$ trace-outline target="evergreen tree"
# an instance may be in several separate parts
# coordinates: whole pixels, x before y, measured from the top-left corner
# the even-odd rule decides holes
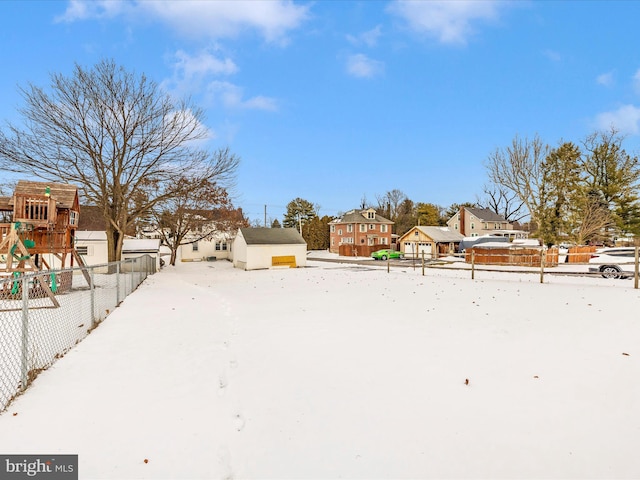
[[[299,230],[301,226],[303,226],[317,216],[316,210],[319,208],[308,201],[298,197],[290,202],[288,203],[286,212],[283,221],[283,226],[286,228],[295,228]]]
[[[278,220],[279,219],[274,219],[271,224],[271,228],[283,228]]]
[[[407,198],[405,198],[399,205],[397,208],[397,213],[395,217],[393,228],[393,233],[401,236],[415,226],[417,223],[416,209],[413,201]]]
[[[329,223],[332,219],[327,216],[319,217],[317,216],[303,226],[303,237],[307,243],[307,250],[326,250],[329,246]]]
[[[441,226],[446,224],[446,220],[444,219],[442,207],[431,203],[419,203],[416,205],[417,219],[417,224],[423,226]]]
[[[565,238],[570,234],[572,229],[569,223],[569,211],[580,206],[577,200],[582,193],[580,169],[579,161],[581,153],[578,147],[572,143],[566,142],[555,149],[551,150],[541,165],[542,181],[540,186],[537,217],[538,223],[538,230],[536,234],[543,244],[558,244],[561,237]]]
[[[611,131],[595,133],[587,137],[583,143],[584,153],[581,159],[581,166],[585,173],[585,181],[588,191],[598,192],[604,203],[612,215],[618,230],[623,232],[630,228],[635,229],[640,221],[638,217],[639,202],[638,187],[640,180],[640,163],[637,157],[629,155],[622,147],[623,138],[612,128]]]

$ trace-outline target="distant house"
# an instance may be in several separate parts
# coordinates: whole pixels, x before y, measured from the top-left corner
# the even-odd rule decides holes
[[[189,261],[212,260],[228,259],[232,258],[232,253],[233,237],[226,233],[221,232],[214,234],[210,239],[203,239],[182,245],[178,248],[177,259],[181,261]]]
[[[108,262],[108,253],[106,227],[100,208],[95,206],[83,206],[79,224],[75,237],[75,244],[76,250],[82,257],[86,265],[100,265]],[[156,270],[160,270],[160,241],[156,239],[139,239],[131,236],[123,239],[122,260],[129,259],[145,255],[151,256],[156,261]]]
[[[265,269],[282,266],[297,267],[302,267],[306,266],[307,243],[295,228],[240,228],[233,242],[233,263],[234,267],[246,270]]]
[[[437,226],[415,226],[399,238],[399,247],[406,257],[421,257],[424,251],[425,258],[436,258],[450,254],[455,253],[459,244],[464,237],[459,233],[450,229],[449,227]]]
[[[348,256],[369,256],[372,251],[392,246],[392,227],[394,222],[381,216],[372,208],[361,210],[352,210],[345,213],[341,217],[329,222],[330,234],[330,252]]]
[[[505,236],[511,239],[528,237],[528,232],[520,230],[516,230],[513,224],[505,219],[502,215],[496,213],[489,209],[485,209],[469,207],[462,207],[458,213],[453,216],[448,220],[447,225],[450,229],[461,234],[464,237],[472,237],[486,235],[490,235]]]

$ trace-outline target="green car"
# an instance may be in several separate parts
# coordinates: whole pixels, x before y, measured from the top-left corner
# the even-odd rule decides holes
[[[404,254],[402,252],[394,250],[382,249],[384,250],[379,250],[372,253],[371,257],[376,260],[380,260],[395,259],[400,259],[404,258]]]

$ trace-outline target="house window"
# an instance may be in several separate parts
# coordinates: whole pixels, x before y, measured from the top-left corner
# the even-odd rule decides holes
[[[192,250],[193,252],[197,252],[198,250],[198,242],[194,242],[192,245]]]
[[[339,229],[338,231],[338,235],[342,235],[343,232],[342,229]]]
[[[494,223],[494,229],[498,229],[500,228],[500,224],[496,223],[495,225]]]
[[[221,249],[221,244],[216,242],[215,246],[215,250],[218,251],[222,250]]]
[[[384,224],[382,225],[381,226],[381,233],[386,233],[387,231],[387,226],[388,225]]]
[[[347,232],[349,233],[353,232],[353,226],[352,224],[348,224],[347,227]]]
[[[331,225],[330,227],[330,231],[331,233],[335,233],[335,225]]]
[[[227,247],[228,248],[226,241],[225,243],[222,243],[222,249],[223,251],[227,251]]]
[[[331,245],[334,246],[335,246],[335,237],[333,238],[331,238]]]
[[[458,223],[454,224],[454,229],[457,230],[458,230],[458,224],[456,224]]]
[[[70,211],[70,225],[77,225],[78,215],[77,217],[77,212],[73,211]]]
[[[485,223],[484,225],[484,229],[488,229],[489,227],[488,228],[488,223]]]
[[[382,241],[380,243],[384,245],[385,245],[389,242],[387,242],[387,238],[386,237],[382,237],[380,240]]]
[[[375,212],[371,211],[367,212],[367,218],[370,219],[374,219],[375,217]]]
[[[378,240],[374,238],[369,238],[368,241],[368,245],[371,246],[375,245],[375,240]]]
[[[359,229],[360,232],[366,232],[366,225],[364,224],[360,224]]]
[[[419,236],[419,232],[416,230],[414,233],[415,236]]]
[[[369,228],[370,232],[371,230],[375,230],[375,225],[371,224],[369,224]]]
[[[473,229],[471,230],[475,229],[475,225],[472,221],[471,226],[470,228]]]

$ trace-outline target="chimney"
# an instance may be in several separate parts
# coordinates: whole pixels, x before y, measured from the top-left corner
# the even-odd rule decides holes
[[[465,208],[461,206],[459,215],[460,219],[459,221],[460,223],[460,233],[464,236],[466,236],[465,225]]]

